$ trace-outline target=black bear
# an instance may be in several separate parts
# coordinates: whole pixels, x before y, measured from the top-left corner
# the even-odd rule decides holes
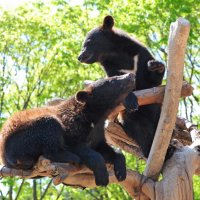
[[[69,161],[79,162],[79,159],[94,172],[96,184],[99,185],[108,185],[108,174],[105,163],[105,159],[114,164],[114,169],[116,177],[120,182],[126,178],[126,166],[124,156],[120,153],[116,152],[106,143],[103,130],[99,136],[90,130],[95,129],[99,129],[98,125],[105,120],[112,111],[125,99],[129,92],[133,90],[135,77],[132,73],[124,75],[100,80],[93,83],[83,90],[78,92],[73,96],[67,100],[57,100],[52,102],[47,106],[19,112],[15,113],[4,125],[1,131],[0,138],[0,156],[2,163],[10,167],[24,169],[31,169],[36,162],[39,156],[42,155],[54,162],[71,162]]]
[[[145,89],[157,86],[161,84],[164,74],[165,68],[163,64],[156,60],[150,53],[145,46],[142,45],[138,40],[134,39],[129,36],[124,31],[113,28],[114,24],[114,19],[110,16],[106,16],[101,26],[93,29],[88,33],[84,42],[83,47],[81,53],[78,58],[79,61],[84,63],[91,64],[96,62],[100,63],[108,76],[122,75],[126,73],[131,72],[136,74],[136,81],[134,90],[138,90]],[[155,133],[160,115],[161,109],[161,105],[157,104],[141,106],[138,111],[134,112],[133,111],[127,110],[119,115],[119,122],[123,127],[126,133],[131,137],[138,143],[142,150],[145,157],[148,157]]]
[[[7,120],[5,124],[4,124],[0,133],[0,157],[1,163],[9,167],[18,169],[22,169],[27,170],[32,168],[37,161],[39,156],[42,155],[49,159],[53,162],[69,162],[80,163],[80,158],[75,154],[73,154],[65,144],[63,135],[64,133],[64,127],[61,121],[55,114],[55,109],[47,107],[43,107],[39,108],[34,109],[21,111],[16,113]]]

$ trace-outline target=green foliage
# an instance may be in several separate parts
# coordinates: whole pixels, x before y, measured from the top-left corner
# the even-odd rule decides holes
[[[198,200],[200,196],[200,177],[196,176],[194,176],[193,181],[194,195],[194,199]]]
[[[200,5],[198,1],[192,0],[172,1],[148,0],[144,1],[118,0],[114,1],[108,0],[104,1],[96,0],[85,0],[83,5],[72,5],[73,1],[65,0],[56,0],[46,1],[38,0],[33,3],[28,3],[18,8],[13,11],[0,9],[0,119],[0,126],[9,115],[18,110],[43,105],[49,100],[54,97],[67,97],[74,94],[78,90],[82,88],[83,80],[90,79],[94,80],[99,78],[105,76],[103,72],[98,65],[94,65],[90,66],[82,64],[77,61],[77,57],[80,51],[82,43],[87,32],[92,28],[101,24],[104,16],[110,14],[114,16],[116,26],[125,30],[131,35],[135,36],[148,46],[157,58],[166,62],[166,51],[170,23],[174,21],[180,16],[185,17],[191,22],[191,30],[185,63],[185,79],[194,85],[195,89],[194,94],[180,103],[180,115],[184,116],[198,124],[200,119],[198,111],[198,107],[200,96],[199,76],[200,72],[199,40],[200,24]],[[71,188],[66,186],[53,186],[49,179],[42,179],[34,181],[30,180],[23,181],[16,179],[6,178],[1,180],[0,187],[0,199],[12,199],[20,192],[17,199],[21,200],[33,199],[33,193],[40,199],[43,195],[47,187],[48,189],[43,199],[78,199],[130,199],[126,192],[118,185],[111,185],[105,188],[91,189],[84,190]],[[128,167],[143,172],[145,166],[143,162],[130,155],[126,154]],[[194,177],[194,189],[195,199],[199,198],[200,181],[198,177]]]

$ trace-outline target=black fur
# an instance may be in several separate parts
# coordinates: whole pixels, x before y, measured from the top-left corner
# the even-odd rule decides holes
[[[155,60],[146,47],[141,44],[138,40],[134,39],[129,36],[124,32],[113,28],[114,22],[113,18],[110,16],[106,16],[104,19],[103,25],[99,27],[92,30],[88,33],[84,42],[82,51],[78,58],[79,61],[84,63],[91,64],[95,62],[99,62],[102,66],[108,76],[112,76],[119,75],[132,71],[136,71],[136,85],[135,90],[145,89],[157,86],[161,84],[164,74],[165,69],[163,64]],[[136,140],[139,145],[142,149],[145,156],[148,157],[153,140],[160,115],[161,109],[161,105],[156,104],[141,106],[137,112],[130,112],[130,108],[124,112],[120,122],[127,134],[135,140]],[[135,105],[134,109],[138,107]]]
[[[0,157],[3,163],[10,167],[22,169],[31,169],[36,162],[39,156],[42,155],[54,162],[75,162],[79,164],[80,160],[94,172],[96,184],[99,185],[108,185],[108,173],[106,167],[104,158],[114,164],[115,174],[119,181],[126,179],[126,170],[125,159],[123,155],[115,151],[105,142],[104,133],[103,131],[97,131],[103,127],[98,124],[102,124],[115,107],[123,101],[134,86],[134,76],[130,74],[122,76],[100,80],[92,84],[82,91],[77,92],[76,95],[67,100],[59,100],[53,101],[47,106],[30,110],[21,111],[13,115],[2,128],[0,136]]]
[[[85,89],[85,91],[81,91],[77,93],[75,98],[77,101],[75,102],[71,100],[69,103],[64,106],[62,104],[58,106],[61,107],[63,111],[63,116],[65,112],[66,113],[72,113],[72,117],[73,119],[72,123],[69,123],[67,114],[66,117],[66,123],[64,117],[62,120],[64,125],[66,129],[67,134],[65,134],[65,142],[69,141],[73,152],[77,154],[86,165],[94,172],[96,184],[99,185],[108,185],[108,175],[107,170],[105,164],[105,160],[110,162],[114,164],[115,174],[119,181],[126,179],[126,169],[125,160],[124,156],[120,153],[116,152],[105,142],[104,131],[102,130],[104,121],[115,107],[121,102],[123,101],[128,94],[134,87],[134,80],[133,75],[129,75],[124,77],[113,77],[112,79],[108,79],[100,80],[92,84]],[[72,112],[71,102],[74,107]]]
[[[39,156],[42,155],[49,159],[53,162],[65,162],[63,163],[71,162],[80,163],[80,158],[76,155],[70,152],[67,147],[64,143],[64,130],[61,124],[58,120],[53,117],[49,116],[42,116],[44,117],[34,119],[30,122],[26,122],[22,124],[17,128],[9,132],[9,136],[5,131],[6,127],[3,128],[1,134],[5,137],[5,141],[0,142],[5,142],[3,146],[1,143],[1,148],[3,147],[2,152],[4,152],[3,156],[4,164],[9,167],[20,169],[31,169],[37,161]]]

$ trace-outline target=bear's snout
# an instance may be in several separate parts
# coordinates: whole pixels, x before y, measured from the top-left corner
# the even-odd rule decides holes
[[[82,56],[83,57],[81,53],[78,57],[78,59],[81,63],[82,60]]]
[[[93,53],[89,53],[85,51],[82,51],[80,55],[78,56],[78,60],[83,63],[90,64],[94,63],[96,60],[95,55]]]
[[[78,56],[78,60],[81,62],[86,62],[90,57],[90,55],[85,52],[83,52]]]

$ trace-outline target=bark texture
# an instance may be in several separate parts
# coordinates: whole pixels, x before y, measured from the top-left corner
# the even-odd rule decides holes
[[[167,84],[165,89],[165,93],[163,103],[163,105],[160,118],[154,139],[148,159],[146,168],[144,172],[145,175],[152,178],[157,179],[162,168],[167,150],[170,142],[174,126],[175,126],[176,118],[178,110],[179,100],[181,95],[181,91],[183,76],[184,60],[187,41],[189,35],[190,25],[188,21],[180,17],[177,21],[171,24],[168,45],[168,56],[167,79]]]

